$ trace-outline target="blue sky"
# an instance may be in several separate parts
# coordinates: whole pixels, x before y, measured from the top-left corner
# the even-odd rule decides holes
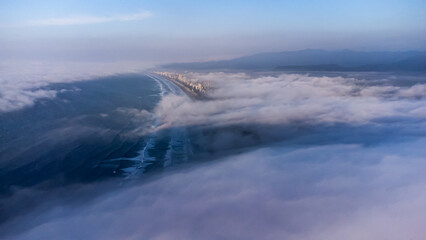
[[[285,1],[242,1],[238,0],[200,1],[189,0],[183,1],[134,1],[102,0],[86,1],[76,0],[54,1],[50,0],[42,1],[27,0],[19,1],[0,1],[0,30],[3,53],[0,57],[35,58],[48,56],[48,58],[62,58],[71,52],[75,59],[83,59],[92,54],[89,58],[96,58],[96,50],[105,53],[98,58],[134,59],[136,52],[155,60],[206,59],[237,56],[262,51],[293,50],[307,48],[372,50],[406,50],[426,48],[426,26],[425,21],[426,1],[413,0],[403,1],[390,0],[350,1],[317,0]]]

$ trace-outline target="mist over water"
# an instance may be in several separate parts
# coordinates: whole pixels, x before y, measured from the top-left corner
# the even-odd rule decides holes
[[[425,194],[426,180],[422,171],[425,167],[426,119],[426,79],[424,75],[364,73],[285,73],[185,73],[189,77],[213,83],[204,101],[191,99],[172,83],[154,74],[117,75],[88,81],[42,85],[41,90],[56,92],[54,96],[34,99],[34,103],[14,111],[4,109],[0,116],[2,128],[1,163],[1,216],[0,235],[7,239],[95,239],[198,239],[207,237],[225,239],[378,239],[425,238],[422,227],[426,214]]]
[[[425,240],[426,204],[426,44],[426,0],[295,1],[202,1],[188,0],[127,1],[83,0],[42,0],[1,1],[0,8],[0,240],[115,239],[184,240],[188,239],[347,240]]]

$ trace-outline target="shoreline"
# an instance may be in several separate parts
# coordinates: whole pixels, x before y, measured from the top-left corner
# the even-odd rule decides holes
[[[177,86],[188,96],[192,99],[195,100],[206,100],[207,98],[204,94],[195,92],[190,89],[189,87],[182,83],[172,78],[167,77],[156,73],[152,73],[169,81],[173,83]]]

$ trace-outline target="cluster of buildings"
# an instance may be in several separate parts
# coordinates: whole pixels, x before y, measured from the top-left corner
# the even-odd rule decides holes
[[[188,88],[192,91],[196,93],[206,93],[209,87],[209,84],[204,82],[200,82],[196,80],[187,78],[181,74],[176,73],[164,72],[154,72],[157,74],[170,79],[171,80],[181,84]]]

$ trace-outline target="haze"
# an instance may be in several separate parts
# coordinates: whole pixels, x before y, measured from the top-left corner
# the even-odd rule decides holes
[[[0,239],[22,240],[93,239],[141,239],[174,240],[178,239],[353,240],[422,240],[426,239],[426,90],[426,0],[364,0],[356,1],[308,0],[293,1],[252,0],[184,1],[106,0],[22,1],[0,0]]]
[[[206,60],[229,58],[261,52],[271,51],[295,50],[308,48],[332,50],[347,49],[367,51],[390,50],[426,50],[425,8],[426,2],[420,0],[400,1],[396,0],[354,1],[334,1],[330,0],[308,1],[194,1],[107,1],[97,0],[88,2],[80,0],[52,1],[8,1],[1,1],[0,14],[0,58],[4,60],[89,61],[125,61],[160,62]]]

